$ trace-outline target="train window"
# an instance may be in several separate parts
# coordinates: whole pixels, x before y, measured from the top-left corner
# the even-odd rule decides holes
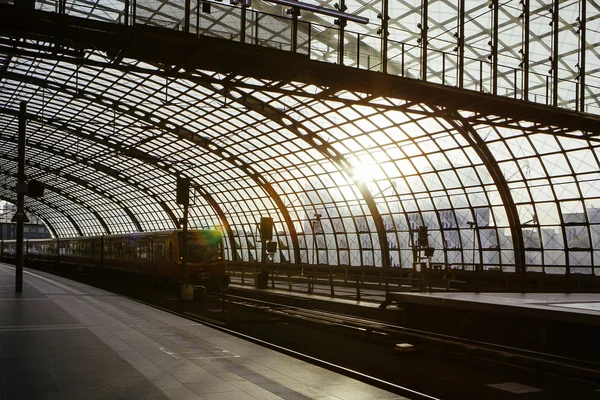
[[[174,257],[173,250],[173,243],[171,242],[169,242],[169,261],[171,261],[172,262]]]
[[[113,245],[113,253],[116,259],[117,258],[123,258],[125,254],[125,244],[122,242],[115,242]]]
[[[140,242],[138,245],[138,258],[143,259],[147,259],[148,257],[147,242]]]
[[[160,241],[156,242],[156,259],[159,260],[164,260],[165,258],[165,242],[163,241]]]

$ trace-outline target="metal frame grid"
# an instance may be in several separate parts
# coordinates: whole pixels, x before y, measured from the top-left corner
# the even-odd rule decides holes
[[[28,175],[44,182],[48,193],[40,200],[27,199],[26,208],[43,219],[57,237],[179,228],[182,211],[174,199],[176,176],[192,177],[191,227],[223,229],[228,239],[227,257],[232,260],[257,260],[261,252],[256,228],[261,216],[274,216],[279,250],[274,261],[356,266],[412,267],[415,229],[426,225],[435,251],[432,262],[472,269],[479,264],[485,269],[563,273],[599,274],[600,270],[600,191],[594,187],[600,168],[597,139],[580,132],[561,131],[556,135],[533,126],[467,113],[451,114],[431,106],[355,92],[339,92],[299,82],[277,82],[241,76],[227,76],[209,71],[193,71],[175,80],[159,66],[126,59],[120,62],[129,69],[112,67],[105,54],[89,50],[79,63],[19,53],[4,58],[0,88],[0,198],[14,202],[18,100],[28,101]],[[575,1],[560,2],[558,30],[544,14],[554,3],[479,2],[415,1],[388,5],[390,35],[388,44],[369,42],[376,25],[363,26],[360,53],[352,55],[352,40],[345,41],[344,63],[369,68],[383,63],[379,45],[387,46],[388,69],[439,82],[480,90],[481,63],[486,64],[485,90],[498,92],[514,75],[490,69],[488,40],[499,65],[522,62],[522,7],[529,6],[529,62],[529,97],[546,91],[546,79],[537,77],[549,64],[541,60],[556,49],[547,43],[558,32],[571,33],[574,24],[565,22],[582,4]],[[185,15],[177,4],[138,2],[136,21],[176,27]],[[113,21],[123,18],[122,3],[84,2],[65,3],[69,14]],[[216,36],[238,31],[237,8],[212,3],[213,13],[203,19]],[[311,56],[334,60],[333,33],[306,25],[303,32],[311,37]],[[279,17],[262,17],[264,40],[287,46],[288,34]],[[585,107],[595,107],[598,91],[592,90],[598,66],[596,50],[587,52]],[[573,77],[575,55],[581,56],[566,38],[559,39],[561,78]],[[374,18],[386,2],[346,3],[350,10]],[[596,41],[597,3],[587,1],[588,37]],[[463,17],[465,37],[456,53],[453,32]],[[563,106],[573,97],[559,87],[556,105]],[[518,96],[523,96],[524,74],[518,75]],[[317,17],[306,15],[302,23],[324,22]],[[255,9],[273,12],[273,7],[259,2]],[[390,42],[415,41],[412,48]],[[417,24],[426,25],[426,33],[414,31]],[[41,2],[42,8],[52,8],[54,3]]]
[[[491,0],[484,2],[476,0],[416,0],[396,1],[382,0],[316,1],[319,6],[331,8],[344,6],[348,12],[369,18],[369,24],[339,24],[332,18],[302,11],[296,24],[285,7],[257,0],[249,7],[234,6],[208,0],[189,1],[190,11],[186,17],[184,3],[171,3],[166,0],[138,1],[41,0],[36,3],[37,8],[48,11],[61,11],[69,15],[125,24],[146,24],[180,30],[187,29],[195,33],[308,54],[314,59],[420,79],[432,82],[532,101],[595,114],[600,113],[600,52],[599,18],[600,4],[597,0]],[[209,5],[209,13],[202,11],[205,4]]]

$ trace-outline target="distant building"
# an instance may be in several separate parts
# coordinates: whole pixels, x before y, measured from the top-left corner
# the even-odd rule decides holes
[[[11,222],[11,220],[16,211],[16,206],[12,204],[4,202],[0,202],[0,240],[12,240],[16,239],[16,223]],[[34,239],[51,238],[51,234],[41,220],[33,215],[27,214],[30,222],[25,224],[24,229],[24,238],[29,239]]]

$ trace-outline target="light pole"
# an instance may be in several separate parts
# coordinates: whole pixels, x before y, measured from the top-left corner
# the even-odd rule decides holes
[[[317,230],[320,225],[320,220],[322,216],[320,213],[315,213],[312,222],[313,244],[313,259],[312,261],[314,265],[315,263],[315,252],[316,254],[316,264],[320,263],[319,262],[319,257],[317,247],[317,242],[316,238]]]
[[[308,291],[312,294],[314,287],[314,283],[316,268],[316,264],[318,264],[318,255],[316,235],[320,222],[320,218],[323,216],[319,213],[315,213],[312,222],[311,220],[311,225],[313,237],[313,250],[312,252],[313,276],[309,278],[309,282],[310,282]],[[316,253],[316,258],[315,256]]]
[[[477,229],[478,227],[476,222],[468,221],[467,224],[472,232],[473,232],[473,257],[472,259],[475,277],[475,280],[474,291],[477,292],[479,291],[479,266],[477,262],[476,264],[475,258],[476,250],[475,246],[476,246],[475,240],[477,235]]]

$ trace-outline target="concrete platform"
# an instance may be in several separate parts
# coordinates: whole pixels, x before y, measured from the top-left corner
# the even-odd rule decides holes
[[[434,332],[534,351],[549,353],[596,363],[600,356],[600,344],[597,339],[600,335],[600,294],[593,293],[583,294],[529,293],[525,294],[515,293],[402,293],[388,293],[388,300],[393,301],[402,309],[401,324],[406,327]]]
[[[114,294],[82,284],[36,271],[25,271],[23,294],[14,294],[14,268],[0,263],[0,399],[88,400],[133,399],[222,400],[267,399],[398,399],[402,397],[202,325],[144,305]]]
[[[557,293],[471,293],[443,292],[437,293],[393,292],[388,294],[388,299],[401,304],[414,303],[442,307],[485,312],[494,312],[516,316],[528,316],[538,318],[542,317],[557,321],[576,322],[596,325],[600,325],[600,293],[577,293],[573,294]]]

